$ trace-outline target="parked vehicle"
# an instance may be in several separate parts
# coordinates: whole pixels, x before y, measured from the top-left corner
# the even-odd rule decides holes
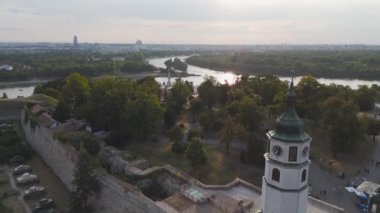
[[[19,184],[33,183],[38,181],[38,179],[37,175],[28,173],[25,173],[16,178],[16,183]]]
[[[24,191],[24,197],[25,199],[30,198],[32,198],[40,196],[46,194],[46,191],[44,187],[40,186],[31,186],[30,188]]]
[[[54,201],[50,198],[43,198],[41,199],[37,202],[33,204],[33,213],[35,213],[51,209],[53,209],[55,205]]]
[[[13,166],[17,166],[25,162],[25,158],[21,156],[15,155],[17,156],[14,156],[8,161],[9,165]]]
[[[17,166],[17,167],[12,170],[14,171],[12,171],[14,175],[19,175],[29,172],[33,171],[32,170],[31,166],[27,165],[21,165]]]

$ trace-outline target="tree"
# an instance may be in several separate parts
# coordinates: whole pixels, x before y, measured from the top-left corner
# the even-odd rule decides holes
[[[147,77],[137,80],[137,89],[139,90],[147,93],[156,95],[159,99],[161,95],[161,93],[160,84],[151,76]]]
[[[58,120],[58,121],[63,122],[67,120],[71,117],[70,114],[70,106],[64,101],[60,100],[57,105],[53,114],[53,117]]]
[[[203,132],[207,132],[213,130],[217,130],[219,127],[219,122],[220,118],[218,118],[218,116],[217,112],[210,110],[211,111],[206,111],[201,113],[199,116],[199,122],[202,127]]]
[[[170,68],[173,67],[173,61],[171,58],[167,60],[163,63],[165,64],[168,69],[169,67],[169,72],[170,70]]]
[[[61,100],[61,92],[59,90],[52,88],[48,88],[44,90],[41,93],[49,96],[59,100],[60,98]]]
[[[356,116],[357,112],[353,103],[342,99],[338,97],[331,97],[324,102],[323,102],[321,106],[322,116],[322,122],[324,127],[327,131],[330,138],[332,147],[332,151],[335,155],[339,153],[349,152],[354,151],[362,137],[363,131],[361,124]]]
[[[73,107],[75,107],[86,103],[88,98],[89,97],[91,88],[90,87],[89,80],[85,77],[81,75],[78,73],[72,73],[68,78],[66,84],[63,88],[62,92],[62,96],[64,100],[65,101]]]
[[[149,94],[139,91],[135,92],[135,99],[128,100],[125,105],[125,109],[121,117],[121,123],[120,121],[121,128],[125,130],[126,135],[139,138],[146,138],[150,136],[154,131],[157,123],[162,120],[163,112],[159,99],[155,95]]]
[[[350,152],[354,151],[357,146],[360,139],[362,135],[362,130],[361,125],[355,114],[348,114],[340,116],[336,119],[336,123],[329,128],[328,133],[332,143],[332,151],[335,155],[339,153]]]
[[[368,111],[372,110],[375,104],[376,92],[376,90],[365,85],[364,86],[360,86],[358,90],[356,91],[355,92],[355,99],[359,108],[360,111]]]
[[[168,136],[170,140],[174,142],[172,145],[172,151],[176,153],[180,154],[184,153],[187,147],[187,143],[182,143],[183,135],[184,137],[183,131],[183,127],[182,129],[181,125],[177,125],[170,130]]]
[[[94,81],[89,100],[89,104],[91,107],[92,114],[95,116],[87,119],[93,122],[95,126],[106,131],[113,130],[120,128],[120,124],[121,116],[125,109],[125,103],[133,97],[135,89],[135,82],[128,79],[117,78],[109,77],[103,77]]]
[[[257,76],[249,80],[250,84],[250,85],[253,89],[254,93],[260,96],[261,98],[261,103],[265,106],[274,104],[276,95],[282,92],[287,91],[287,87],[286,83],[280,80],[277,76],[269,75],[266,75],[262,76]]]
[[[169,139],[175,143],[181,142],[181,141],[183,138],[183,129],[178,125],[174,127],[169,131]]]
[[[262,157],[265,151],[266,146],[265,145],[266,143],[260,140],[253,135],[248,135],[247,142],[247,149],[246,153],[247,161],[261,168],[264,168],[265,162],[263,157]]]
[[[180,60],[179,58],[175,58],[173,62],[172,63],[173,68],[177,70],[180,70],[186,72],[187,70],[188,65]]]
[[[238,111],[238,118],[240,123],[245,129],[247,131],[251,133],[258,131],[262,123],[262,118],[261,111],[256,102],[253,98],[246,96],[240,101]]]
[[[356,109],[353,103],[348,101],[346,101],[339,97],[335,96],[329,98],[321,104],[322,120],[322,124],[325,128],[326,129],[330,126],[335,125],[337,122],[338,117],[349,114],[355,114],[356,116]]]
[[[190,142],[186,151],[186,157],[190,162],[193,168],[198,168],[201,166],[205,165],[207,162],[207,157],[203,147],[204,142],[200,138],[196,137],[194,137]]]
[[[199,85],[198,90],[199,97],[202,102],[210,109],[216,104],[219,99],[218,88],[218,84],[215,77],[211,76],[207,76],[201,84]]]
[[[203,103],[197,98],[193,98],[190,102],[190,109],[192,113],[193,121],[194,124],[195,122],[195,116],[200,113],[201,113],[203,107]]]
[[[71,201],[70,199],[71,212],[78,212],[88,213],[92,212],[91,208],[88,202],[89,198],[100,191],[100,184],[97,178],[94,170],[95,166],[94,167],[93,161],[89,155],[81,147],[81,152],[79,160],[76,165],[74,171],[73,190],[71,193]]]
[[[230,116],[227,116],[224,121],[224,127],[221,131],[221,143],[225,145],[226,150],[226,154],[229,155],[229,152],[230,144],[235,136],[237,127],[236,126],[234,118]]]
[[[8,97],[7,93],[3,92],[2,99],[8,99]]]
[[[191,94],[191,88],[182,81],[177,79],[175,83],[173,85],[171,89],[171,94],[168,100],[168,107],[171,107],[174,111],[174,112],[178,114],[182,113],[184,106],[186,103],[188,99]]]
[[[320,113],[318,105],[321,101],[321,97],[319,97],[322,86],[314,77],[310,76],[305,76],[301,78],[296,87],[297,97],[297,112],[301,114],[300,115],[304,117],[309,117],[307,118],[318,120],[320,116]]]
[[[372,139],[374,143],[375,141],[375,137],[380,134],[380,122],[373,118],[370,118],[364,115],[361,120],[363,124],[365,130],[367,134],[372,136]]]

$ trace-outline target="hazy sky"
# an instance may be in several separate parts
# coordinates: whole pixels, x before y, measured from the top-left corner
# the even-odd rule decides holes
[[[380,44],[380,0],[0,0],[0,42],[38,42],[42,41],[57,42],[71,42],[73,34],[78,35],[79,42],[102,42],[133,43],[139,38],[145,43],[186,44],[276,44],[281,43],[306,44]]]

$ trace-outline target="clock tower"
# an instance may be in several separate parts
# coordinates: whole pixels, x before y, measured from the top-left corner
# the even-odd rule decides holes
[[[276,121],[275,129],[267,133],[268,141],[268,151],[264,154],[265,162],[265,172],[262,183],[263,213],[306,213],[308,193],[308,183],[309,165],[311,162],[309,159],[309,150],[311,138],[308,134],[304,132],[303,122],[298,115],[295,109],[295,102],[296,96],[292,79],[289,91],[287,97],[287,104],[286,109]]]

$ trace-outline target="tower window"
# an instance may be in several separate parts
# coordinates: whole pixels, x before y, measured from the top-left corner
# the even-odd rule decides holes
[[[289,150],[289,156],[288,160],[293,162],[296,161],[297,161],[298,148],[294,146],[292,147],[290,147]]]
[[[307,170],[305,168],[302,172],[301,182],[304,182],[306,179],[307,174]]]
[[[272,180],[276,181],[277,182],[281,181],[280,180],[280,171],[276,168],[275,167],[272,171]]]

